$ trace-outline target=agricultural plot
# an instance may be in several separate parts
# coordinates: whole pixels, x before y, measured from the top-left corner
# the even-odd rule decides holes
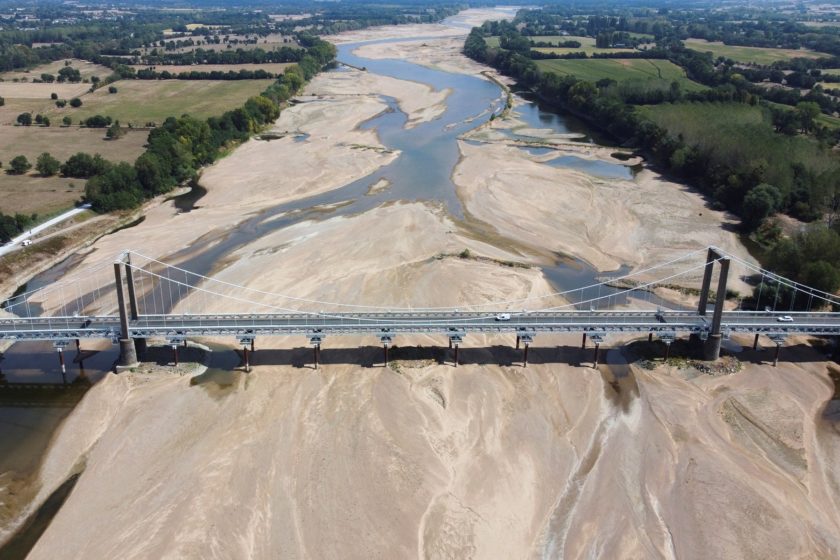
[[[684,42],[686,47],[702,52],[711,52],[714,57],[722,56],[739,62],[766,65],[772,64],[773,62],[795,58],[809,58],[830,57],[831,55],[805,49],[785,49],[750,47],[726,45],[719,42],[710,42],[700,39],[689,39]]]
[[[242,70],[252,71],[261,70],[275,74],[282,74],[285,69],[294,63],[260,63],[256,64],[213,64],[191,65],[135,65],[131,66],[136,70],[152,68],[158,72],[166,71],[176,74],[183,72],[211,72],[215,71],[228,72],[238,72]]]
[[[834,172],[838,171],[838,162],[833,158],[827,158],[816,141],[802,136],[785,136],[775,132],[768,109],[737,103],[680,103],[636,107],[640,114],[665,129],[674,137],[682,135],[687,145],[698,147],[701,151],[717,153],[717,159],[738,167],[745,162],[763,161],[767,164],[766,181],[782,189],[789,189],[794,182],[791,163],[799,163],[815,173]]]
[[[19,213],[28,214],[36,213],[42,216],[47,216],[71,207],[80,198],[84,191],[85,180],[60,177],[40,177],[34,169],[35,162],[41,153],[48,152],[62,163],[72,155],[80,151],[100,154],[107,160],[133,162],[142,152],[149,132],[143,131],[129,131],[124,137],[114,141],[105,140],[103,129],[93,129],[50,127],[20,127],[2,126],[0,130],[0,161],[3,165],[0,175],[0,211],[9,214]],[[9,161],[17,155],[25,155],[34,168],[26,175],[10,175],[5,172]]]
[[[201,118],[220,115],[226,111],[240,107],[249,97],[262,93],[274,80],[235,80],[223,81],[201,80],[124,80],[115,83],[119,92],[111,95],[105,87],[82,96],[83,106],[76,109],[68,107],[61,109],[53,108],[48,115],[54,122],[60,122],[64,116],[70,116],[74,124],[94,115],[108,116],[126,125],[142,126],[149,122],[162,123],[167,117],[188,114]]]
[[[34,79],[39,79],[42,73],[57,75],[60,69],[65,67],[66,60],[59,60],[27,70],[12,71],[0,73],[0,79],[7,82],[15,80],[24,80],[31,81]],[[112,70],[104,66],[98,65],[88,61],[77,59],[67,59],[70,63],[71,67],[79,71],[83,80],[88,80],[93,76],[104,78],[111,74]]]
[[[582,44],[580,48],[540,47],[535,47],[533,50],[545,53],[560,54],[565,54],[579,52],[583,52],[590,56],[597,53],[611,53],[634,52],[634,48],[602,48],[596,47],[596,41],[593,37],[573,36],[537,36],[529,38],[536,42],[542,41],[557,44],[567,41],[576,41]]]
[[[544,72],[552,72],[562,75],[573,75],[581,79],[593,82],[606,78],[612,79],[619,82],[630,80],[662,81],[668,84],[674,81],[678,81],[685,91],[695,91],[705,89],[702,85],[692,81],[687,78],[682,68],[668,61],[662,60],[638,59],[614,59],[553,59],[536,61],[537,66]]]

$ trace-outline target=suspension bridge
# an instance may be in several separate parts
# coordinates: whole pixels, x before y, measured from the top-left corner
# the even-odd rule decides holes
[[[528,349],[538,335],[549,333],[577,333],[594,343],[596,365],[599,346],[609,334],[643,333],[663,341],[667,347],[679,336],[692,335],[703,341],[705,359],[718,359],[723,339],[735,333],[755,334],[754,347],[763,334],[776,344],[776,362],[784,339],[791,335],[840,336],[840,297],[789,280],[712,246],[649,268],[574,289],[545,295],[459,307],[397,308],[315,300],[258,290],[186,270],[132,251],[124,251],[117,259],[89,270],[80,270],[60,281],[10,298],[4,304],[0,327],[0,339],[15,341],[53,341],[63,365],[63,347],[88,339],[107,339],[120,346],[119,367],[133,367],[149,338],[163,339],[172,346],[177,364],[177,347],[192,337],[233,337],[242,345],[246,367],[257,336],[304,335],[313,348],[316,368],[321,345],[328,336],[363,335],[378,337],[388,360],[388,349],[400,335],[423,334],[445,336],[458,364],[458,349],[468,334],[508,333],[515,335],[517,348],[524,344],[524,362],[527,366]],[[748,309],[725,309],[731,262],[740,266],[755,289]],[[680,286],[699,281],[697,307],[673,305],[655,295],[658,288]],[[539,304],[549,298],[566,303],[544,307]],[[716,291],[711,289],[716,275]]]

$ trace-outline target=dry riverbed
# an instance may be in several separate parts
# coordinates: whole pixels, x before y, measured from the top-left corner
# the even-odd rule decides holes
[[[827,558],[840,556],[838,392],[832,385],[825,355],[803,340],[792,340],[778,369],[768,366],[769,350],[737,354],[744,366],[725,374],[707,374],[686,363],[629,368],[621,351],[611,349],[600,369],[593,368],[577,337],[539,336],[526,369],[511,337],[469,335],[461,352],[462,366],[453,368],[444,337],[398,337],[387,368],[377,338],[326,339],[319,371],[302,338],[258,339],[253,371],[191,377],[163,367],[109,377],[91,389],[57,434],[42,467],[34,507],[73,473],[83,474],[29,558],[589,558]],[[461,158],[453,177],[469,217],[460,224],[432,202],[392,202],[357,215],[305,221],[253,240],[218,263],[214,278],[248,287],[237,295],[265,308],[292,305],[266,292],[277,292],[304,299],[388,306],[468,306],[506,299],[539,298],[540,306],[559,304],[539,268],[560,252],[577,256],[606,271],[625,263],[639,269],[712,243],[744,256],[725,216],[707,210],[699,196],[646,170],[631,181],[608,181],[554,166],[514,145],[499,131],[518,126],[515,115],[482,130],[478,143],[460,142]],[[360,124],[388,107],[377,94],[393,96],[412,124],[437,117],[447,97],[420,84],[349,72],[317,76],[300,103],[285,110],[265,140],[252,140],[207,170],[201,179],[208,192],[190,213],[180,214],[169,203],[151,208],[144,223],[98,240],[78,269],[106,264],[125,247],[162,258],[202,243],[212,247],[244,220],[278,204],[338,188],[397,158]],[[426,25],[413,30],[427,39],[426,63],[458,65],[451,38],[467,31]],[[595,160],[611,157],[603,149],[568,146],[569,138],[542,137],[557,149]],[[355,32],[344,40],[404,35],[412,31],[402,27]],[[186,299],[179,306],[230,312],[216,298]],[[462,72],[486,71],[461,57]],[[609,339],[617,348],[629,341]]]

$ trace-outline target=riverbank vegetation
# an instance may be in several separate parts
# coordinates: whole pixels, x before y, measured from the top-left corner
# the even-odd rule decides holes
[[[521,10],[514,22],[488,22],[472,30],[464,45],[464,53],[511,76],[549,102],[576,114],[628,145],[641,150],[657,167],[703,191],[712,205],[740,216],[744,231],[752,236],[768,255],[786,254],[786,271],[791,277],[832,293],[840,287],[840,255],[828,250],[811,250],[806,260],[804,247],[840,245],[840,226],[834,216],[840,205],[840,158],[832,148],[840,139],[840,134],[833,124],[836,102],[818,90],[786,97],[772,89],[760,87],[753,81],[774,69],[742,68],[686,47],[673,25],[652,29],[613,17],[581,16],[591,34],[653,30],[657,45],[632,53],[604,54],[598,57],[559,55],[549,60],[531,47],[541,41],[540,32],[557,35],[556,14],[550,9],[541,11]],[[771,216],[784,213],[804,224],[795,235],[785,235]],[[639,76],[638,65],[660,68],[672,68],[670,74]],[[487,42],[486,37],[499,37],[498,42]],[[686,79],[700,87],[686,87]]]

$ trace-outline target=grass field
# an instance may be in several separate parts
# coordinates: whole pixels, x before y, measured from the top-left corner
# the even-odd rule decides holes
[[[170,73],[193,72],[191,71],[204,72],[220,71],[225,72],[231,71],[236,72],[243,70],[255,71],[261,69],[275,74],[279,74],[294,63],[263,63],[261,64],[214,64],[192,65],[157,65],[151,66],[158,72],[169,71]],[[149,68],[149,65],[133,65],[132,67],[138,70]]]
[[[735,103],[691,103],[669,104],[665,104],[637,107],[639,113],[665,129],[673,136],[682,135],[687,144],[715,154],[717,160],[729,163],[736,167],[745,162],[763,161],[767,165],[766,182],[787,189],[793,184],[791,164],[797,161],[815,173],[835,171],[840,167],[840,159],[828,157],[814,140],[801,136],[785,136],[775,132],[768,109]]]
[[[33,79],[40,79],[40,74],[46,73],[57,75],[59,70],[65,66],[65,60],[60,60],[29,69],[26,71],[13,71],[0,73],[0,79],[5,81],[20,80],[25,79],[29,81]],[[77,59],[68,59],[72,67],[80,71],[82,79],[88,79],[92,76],[97,76],[103,78],[108,76],[113,72],[108,68],[88,61]]]
[[[762,65],[768,65],[774,62],[798,57],[805,58],[829,57],[831,55],[805,49],[800,50],[733,46],[717,42],[710,42],[700,39],[689,39],[684,41],[686,47],[702,52],[711,52],[714,57],[721,56],[745,63],[754,63]]]
[[[168,116],[178,116],[187,113],[199,118],[222,115],[225,111],[240,107],[249,97],[260,94],[274,80],[246,80],[224,81],[198,80],[124,80],[116,83],[118,93],[110,95],[105,87],[82,96],[83,106],[77,109],[68,107],[61,109],[53,107],[48,116],[57,124],[66,114],[72,118],[74,124],[93,115],[100,114],[119,121],[124,125],[131,124],[141,126],[148,122],[162,123]]]
[[[573,40],[581,43],[581,48],[558,48],[536,47],[532,50],[547,53],[565,54],[575,52],[584,52],[589,56],[596,53],[613,52],[634,52],[633,48],[620,49],[599,48],[595,46],[595,39],[590,37],[574,36],[534,36],[528,38],[536,42],[542,42],[559,43]],[[489,47],[499,47],[499,37],[489,37],[485,39]]]
[[[594,82],[604,78],[610,78],[617,81],[634,80],[650,80],[663,81],[669,84],[676,79],[686,91],[703,90],[703,86],[688,79],[680,67],[668,61],[660,60],[634,59],[575,59],[571,60],[557,59],[535,61],[540,70],[565,75],[573,75],[581,79]]]
[[[77,152],[99,153],[108,160],[133,162],[142,152],[149,132],[143,131],[130,131],[122,138],[116,141],[104,140],[104,130],[53,127],[49,128],[0,126],[0,160],[5,168],[13,157],[24,154],[33,166],[40,153],[48,152],[62,162]],[[33,169],[28,175],[16,176],[0,172],[0,211],[13,214],[17,212],[27,214],[36,213],[45,217],[70,207],[83,194],[85,180],[59,177],[40,178]]]

